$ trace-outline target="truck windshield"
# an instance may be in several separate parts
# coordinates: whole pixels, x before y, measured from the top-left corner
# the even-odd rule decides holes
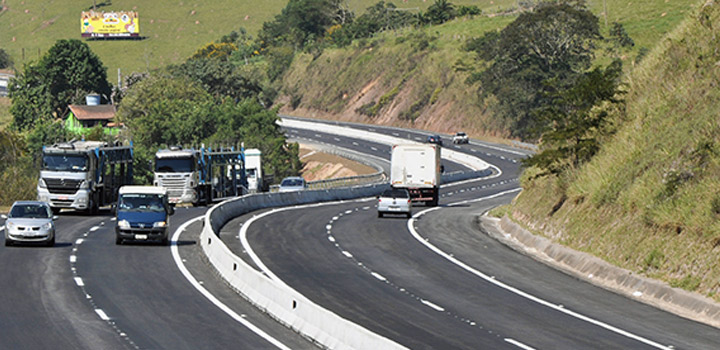
[[[158,195],[148,194],[125,194],[120,197],[118,205],[119,210],[124,211],[148,211],[161,212],[165,211],[163,197]]]
[[[49,154],[45,154],[43,157],[43,170],[60,171],[83,172],[88,170],[88,158],[84,155]]]
[[[179,173],[187,173],[195,171],[194,162],[192,158],[155,158],[155,171],[158,172],[170,173],[174,172]]]

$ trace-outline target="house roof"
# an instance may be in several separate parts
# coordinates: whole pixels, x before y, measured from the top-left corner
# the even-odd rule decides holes
[[[75,116],[79,120],[110,120],[114,118],[116,110],[114,105],[109,105],[69,105],[70,110]]]

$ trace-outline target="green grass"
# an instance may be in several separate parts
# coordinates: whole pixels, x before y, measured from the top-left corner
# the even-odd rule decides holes
[[[0,97],[0,130],[6,129],[12,121],[12,116],[9,110],[10,110],[11,100],[7,97]]]
[[[617,134],[605,141],[599,155],[590,163],[561,179],[548,179],[532,182],[523,180],[524,191],[515,202],[513,211],[523,213],[525,225],[538,224],[552,232],[561,232],[562,241],[575,248],[585,250],[633,271],[664,280],[674,286],[701,293],[719,300],[720,262],[717,258],[717,250],[720,245],[720,128],[716,112],[720,109],[720,90],[716,89],[720,78],[719,61],[720,29],[699,21],[698,12],[691,12],[685,21],[658,45],[628,77],[627,113],[612,116],[622,125]],[[711,24],[720,22],[720,6],[715,5],[705,10]],[[561,209],[550,216],[552,206],[563,192],[568,198]]]
[[[111,3],[107,6],[102,6],[97,10],[110,11],[133,10],[139,12],[140,32],[145,40],[96,40],[86,41],[107,67],[110,82],[116,82],[118,69],[125,75],[135,72],[141,72],[183,61],[202,46],[242,26],[254,36],[265,22],[271,20],[287,5],[287,0],[239,1],[227,0],[195,1],[144,1],[116,0],[97,3]],[[93,1],[54,0],[50,1],[9,1],[5,3],[6,9],[0,13],[0,46],[12,56],[18,69],[22,69],[24,64],[40,58],[58,39],[80,39],[80,12],[92,8]],[[376,0],[349,0],[349,7],[358,14],[377,2]],[[432,1],[408,0],[408,2],[395,1],[398,7],[426,9]],[[486,1],[455,1],[456,4],[473,4],[483,8]],[[500,1],[497,3],[511,3],[514,1]]]

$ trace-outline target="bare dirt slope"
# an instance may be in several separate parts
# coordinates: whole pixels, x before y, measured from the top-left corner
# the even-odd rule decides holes
[[[300,159],[303,164],[303,168],[300,172],[306,181],[310,181],[344,177],[362,175],[375,173],[377,170],[366,165],[334,155],[321,152],[315,149],[310,146],[301,144],[300,147]]]

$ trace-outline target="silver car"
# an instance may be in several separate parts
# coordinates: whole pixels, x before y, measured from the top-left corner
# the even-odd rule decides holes
[[[412,207],[411,198],[408,190],[400,188],[392,188],[384,191],[382,194],[377,197],[378,201],[377,205],[378,217],[383,217],[384,214],[402,214],[410,218],[412,214],[411,211]]]
[[[16,243],[41,243],[50,246],[54,246],[55,242],[55,230],[54,221],[58,217],[53,215],[51,208],[47,203],[38,201],[17,201],[12,206],[7,216],[3,213],[2,217],[5,221],[5,245],[10,246]]]
[[[295,176],[287,177],[282,180],[279,187],[279,192],[290,192],[301,191],[307,189],[307,184],[304,178]]]

